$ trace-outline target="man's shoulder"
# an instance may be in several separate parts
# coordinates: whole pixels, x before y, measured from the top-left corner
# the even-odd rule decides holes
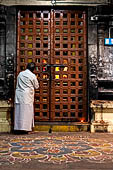
[[[22,71],[17,75],[20,76],[28,74],[28,71],[26,70]]]
[[[35,74],[30,71],[31,70],[26,69],[26,70],[20,72],[19,74],[20,76],[23,75],[28,75],[33,77],[37,76]]]
[[[26,73],[32,76],[33,77],[37,76],[32,72],[30,70],[26,69],[25,72]]]
[[[21,71],[18,75],[18,76],[22,75],[25,71]]]

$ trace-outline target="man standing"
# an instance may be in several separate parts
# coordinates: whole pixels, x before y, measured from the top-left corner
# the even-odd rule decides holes
[[[34,127],[34,105],[33,107],[34,99],[34,90],[39,88],[39,84],[36,76],[33,72],[35,68],[35,63],[31,62],[33,63],[28,63],[27,67],[25,71],[20,72],[17,78],[17,81],[15,95],[15,111],[14,126],[14,130],[23,132],[27,132],[32,131],[32,127]]]

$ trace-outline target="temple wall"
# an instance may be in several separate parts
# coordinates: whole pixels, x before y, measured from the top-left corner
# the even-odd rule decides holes
[[[88,76],[88,113],[91,121],[93,116],[92,109],[89,104],[93,100],[98,100],[101,95],[101,100],[106,100],[106,95],[108,100],[112,100],[112,97],[107,96],[107,92],[102,96],[101,90],[106,90],[103,84],[102,85],[103,81],[110,81],[111,84],[113,80],[113,46],[104,46],[104,38],[107,38],[109,35],[109,30],[110,24],[113,18],[109,19],[103,19],[101,18],[96,21],[90,19],[93,16],[98,15],[99,17],[112,15],[112,11],[109,5],[113,1],[103,0],[96,0],[84,1],[80,0],[78,1],[70,0],[72,1],[62,0],[56,0],[54,5],[52,1],[43,1],[45,0],[36,1],[28,0],[30,1],[22,0],[24,1],[14,0],[1,0],[0,3],[1,4],[0,9],[0,34],[2,35],[0,38],[0,95],[0,105],[1,109],[0,114],[1,115],[0,122],[0,132],[6,131],[10,131],[12,127],[7,128],[4,126],[2,126],[4,121],[2,120],[7,120],[7,113],[9,118],[6,124],[9,126],[13,126],[13,122],[12,125],[9,120],[13,120],[13,111],[14,93],[16,65],[16,38],[17,24],[16,17],[17,7],[21,5],[23,6],[26,5],[46,5],[50,6],[52,5],[61,6],[65,5],[65,6],[69,5],[80,6],[85,6],[88,10],[87,27],[88,25],[87,42],[87,48]],[[109,6],[110,10],[105,11]],[[2,106],[5,101],[4,107]],[[11,110],[8,113],[7,110]],[[5,119],[1,119],[4,117],[5,115]],[[6,112],[3,112],[3,108],[4,110]]]

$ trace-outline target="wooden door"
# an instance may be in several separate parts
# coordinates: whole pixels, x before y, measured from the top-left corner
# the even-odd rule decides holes
[[[47,10],[41,9],[43,10],[26,11],[22,11],[22,10],[18,12],[18,31],[17,54],[17,74],[21,71],[25,69],[27,63],[32,61],[36,63],[35,75],[36,74],[40,84],[40,88],[36,91],[35,96],[35,121],[87,121],[87,73],[86,50],[86,12],[82,10],[69,10],[53,9]]]

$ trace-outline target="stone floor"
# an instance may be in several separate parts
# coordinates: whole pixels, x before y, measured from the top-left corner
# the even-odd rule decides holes
[[[67,169],[77,170],[81,169],[82,170],[95,169],[102,170],[100,169],[109,170],[113,170],[113,134],[105,133],[95,133],[83,132],[59,133],[35,132],[37,133],[26,135],[0,134],[0,169],[5,170],[21,170],[19,169],[26,170],[30,169],[32,170],[36,169],[45,170],[57,170],[62,169],[69,170]]]

